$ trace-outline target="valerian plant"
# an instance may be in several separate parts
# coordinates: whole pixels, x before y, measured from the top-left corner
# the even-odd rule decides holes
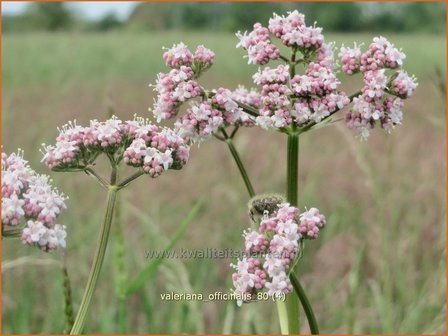
[[[93,263],[80,307],[71,329],[72,335],[82,332],[104,258],[119,191],[141,176],[148,175],[154,178],[159,176],[168,169],[181,169],[187,162],[190,148],[181,137],[171,129],[159,127],[147,119],[137,118],[123,122],[114,116],[103,122],[92,120],[89,126],[81,126],[72,121],[61,127],[55,145],[43,145],[43,161],[51,170],[59,172],[76,172],[81,171],[91,176],[108,191],[107,205],[103,223],[101,227]],[[8,156],[2,152],[2,223],[11,226],[19,225],[22,216],[28,221],[22,233],[18,230],[2,230],[2,236],[11,236],[21,234],[23,243],[37,246],[46,251],[60,247],[65,247],[66,228],[54,222],[61,209],[65,207],[65,197],[50,187],[48,177],[39,175],[32,171],[22,157],[22,152]],[[103,179],[95,169],[95,163],[100,155],[106,156],[110,165],[110,180]],[[136,172],[120,181],[119,168],[124,164],[134,167]]]
[[[159,176],[168,169],[181,169],[187,162],[190,148],[180,136],[170,129],[156,126],[147,119],[137,118],[123,122],[114,116],[103,123],[93,119],[87,127],[80,126],[73,122],[63,126],[60,131],[55,145],[44,145],[44,155],[43,160],[47,166],[56,171],[65,172],[82,171],[95,178],[97,182],[108,190],[108,198],[106,211],[103,224],[101,228],[93,263],[81,304],[71,330],[71,334],[77,334],[82,332],[104,258],[117,199],[117,193],[139,177],[146,174],[154,178]],[[106,156],[110,164],[110,181],[105,181],[94,169],[95,162],[101,154]],[[118,177],[119,166],[124,164],[135,167],[136,172],[120,181]]]
[[[315,239],[326,223],[325,216],[315,207],[301,213],[298,207],[298,173],[299,137],[309,131],[330,125],[337,121],[330,117],[346,108],[345,120],[347,127],[355,130],[361,139],[367,139],[372,129],[377,125],[388,133],[403,122],[403,102],[412,95],[417,86],[416,78],[407,74],[402,68],[406,55],[384,37],[375,37],[364,53],[360,46],[348,47],[342,46],[336,58],[334,43],[325,42],[321,27],[306,25],[304,15],[295,10],[284,16],[274,14],[266,28],[260,23],[254,24],[252,32],[236,33],[239,40],[237,46],[247,52],[248,63],[261,66],[253,76],[253,80],[258,89],[247,89],[241,86],[234,91],[226,88],[206,89],[197,82],[200,72],[193,69],[208,69],[214,58],[214,53],[200,45],[194,55],[183,42],[175,45],[163,54],[166,65],[173,69],[168,72],[159,74],[155,88],[158,94],[152,110],[157,120],[177,118],[174,129],[190,144],[197,143],[213,137],[226,142],[238,167],[251,199],[251,214],[262,211],[256,219],[252,216],[258,227],[244,232],[246,256],[238,261],[233,276],[234,292],[239,302],[250,302],[257,299],[257,293],[266,290],[268,295],[277,300],[280,323],[282,333],[300,333],[299,312],[299,299],[305,311],[311,332],[316,335],[319,331],[317,321],[306,295],[296,276],[296,270],[306,239]],[[287,163],[286,200],[276,195],[257,197],[244,165],[233,143],[234,137],[241,128],[255,126],[287,135]],[[337,76],[342,73],[352,75],[361,74],[363,82],[359,90],[349,95],[339,89],[341,81]],[[191,101],[185,115],[179,116],[180,106],[187,101]],[[280,47],[290,50],[288,55],[282,54]],[[286,295],[286,306],[279,300]],[[273,62],[281,62],[276,65],[264,66]]]
[[[294,11],[284,16],[274,14],[267,27],[257,22],[251,32],[237,33],[238,47],[246,51],[248,63],[261,66],[252,78],[257,89],[247,89],[241,86],[233,90],[222,87],[212,89],[204,88],[199,82],[200,76],[214,64],[215,53],[201,45],[192,53],[184,43],[177,44],[163,52],[163,59],[170,70],[159,74],[153,87],[158,95],[151,110],[157,122],[175,118],[174,129],[163,128],[146,119],[136,117],[124,122],[115,117],[102,122],[93,119],[87,127],[71,122],[61,128],[54,145],[43,145],[44,163],[55,172],[84,172],[108,190],[107,206],[89,278],[71,333],[77,334],[82,332],[104,258],[117,199],[117,193],[142,175],[157,177],[169,169],[180,169],[187,163],[190,146],[214,137],[227,144],[241,174],[250,198],[250,216],[254,225],[243,233],[246,256],[236,261],[232,278],[234,295],[239,304],[256,301],[260,292],[276,299],[281,333],[300,334],[299,305],[303,306],[312,334],[319,333],[318,324],[307,296],[296,275],[306,240],[315,240],[327,223],[324,215],[315,207],[299,209],[298,182],[299,138],[309,131],[330,125],[342,119],[331,119],[337,112],[345,110],[345,124],[364,140],[377,125],[388,133],[403,122],[403,101],[410,97],[417,86],[416,79],[401,69],[406,55],[384,37],[375,37],[364,52],[356,42],[353,47],[341,47],[336,57],[335,43],[326,42],[319,26],[306,26],[304,14]],[[56,223],[56,217],[65,206],[66,197],[52,188],[50,178],[33,172],[20,153],[8,156],[2,152],[2,237],[20,236],[24,243],[48,251],[65,247],[66,232],[64,226]],[[258,127],[287,136],[286,180],[285,197],[271,194],[257,195],[233,140],[241,128]],[[349,95],[340,89],[341,80],[337,77],[342,73],[362,76],[361,88]],[[110,177],[106,181],[95,169],[95,162],[100,155],[105,156],[110,164]],[[133,175],[120,179],[119,170],[124,165],[135,167]],[[186,112],[181,115],[181,107],[188,102]],[[282,50],[289,50],[287,56]]]

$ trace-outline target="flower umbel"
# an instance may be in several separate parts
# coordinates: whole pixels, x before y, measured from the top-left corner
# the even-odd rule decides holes
[[[122,160],[127,164],[134,167],[142,168],[143,172],[153,177],[157,177],[164,171],[171,169],[180,169],[187,162],[189,154],[189,147],[182,138],[172,129],[156,126],[146,119],[140,118],[124,122],[113,116],[111,119],[101,122],[94,120],[90,122],[90,126],[86,127],[77,126],[75,122],[65,125],[61,128],[55,145],[44,146],[44,156],[42,160],[53,170],[62,171],[83,170],[89,168],[94,162],[99,154],[103,153],[107,155],[114,165],[118,165]]]
[[[274,297],[291,292],[292,288],[289,275],[299,255],[300,249],[300,240],[305,239],[314,239],[318,237],[319,232],[326,224],[325,217],[314,207],[301,214],[298,208],[291,206],[287,203],[278,203],[279,197],[275,195],[270,202],[268,197],[258,198],[251,208],[251,218],[254,219],[252,211],[260,212],[262,208],[264,213],[259,222],[258,231],[250,230],[244,231],[246,257],[239,260],[236,265],[230,265],[236,270],[232,277],[235,295],[255,301],[257,292],[266,289],[269,296]]]
[[[342,47],[338,57],[341,57],[342,70],[349,75],[361,72],[364,79],[364,85],[361,91],[361,95],[353,99],[354,104],[351,110],[346,114],[346,123],[348,128],[356,130],[361,138],[366,139],[378,121],[380,123],[380,127],[389,132],[396,126],[401,124],[403,116],[402,110],[403,104],[403,100],[411,97],[418,85],[415,76],[410,76],[405,71],[400,69],[406,56],[402,51],[398,49],[384,37],[375,37],[366,52],[362,53],[360,48],[355,45],[354,49]]]
[[[23,229],[21,237],[23,243],[37,247],[45,251],[53,250],[59,247],[65,248],[66,244],[65,239],[67,235],[65,225],[56,224],[56,219],[62,210],[66,208],[65,201],[67,198],[56,190],[51,184],[52,182],[48,176],[38,174],[31,169],[27,161],[23,159],[23,153],[20,149],[18,153],[14,153],[10,155],[2,152],[2,224],[7,227],[11,228],[17,226]],[[7,234],[5,227],[3,227],[3,233]],[[25,226],[21,225],[25,222]]]

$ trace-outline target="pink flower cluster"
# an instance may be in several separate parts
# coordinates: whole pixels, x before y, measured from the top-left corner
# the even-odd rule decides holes
[[[342,71],[350,76],[360,70],[361,55],[362,53],[360,48],[362,44],[358,46],[355,42],[353,48],[342,46],[340,49],[339,56],[341,61]]]
[[[173,69],[167,73],[159,73],[155,86],[155,90],[158,94],[157,98],[154,103],[153,112],[158,121],[169,119],[176,116],[181,105],[188,100],[199,96],[203,93],[201,88],[195,79],[204,71],[208,69],[213,63],[215,55],[212,51],[201,45],[197,47],[194,56],[185,44],[179,43],[166,51],[163,55],[166,65]]]
[[[345,93],[337,90],[340,81],[336,77],[331,68],[322,65],[318,63],[310,63],[304,75],[295,75],[291,80],[291,87],[294,94],[297,99],[294,104],[294,116],[299,125],[303,125],[310,121],[317,123],[330,115],[334,112],[343,108],[351,102]]]
[[[287,46],[297,46],[301,51],[307,49],[312,50],[316,50],[320,48],[324,42],[324,38],[322,34],[322,28],[313,26],[305,26],[305,16],[296,10],[295,11],[289,12],[287,16],[280,16],[274,13],[274,17],[269,20],[269,31],[278,38],[280,38],[282,43]]]
[[[210,67],[213,63],[215,55],[214,52],[206,48],[202,45],[198,46],[194,54],[194,56],[185,44],[181,42],[181,43],[173,45],[173,48],[165,48],[167,51],[163,53],[163,58],[165,62],[166,66],[174,69],[179,68],[182,66],[197,68],[196,72],[200,70],[202,71]]]
[[[158,122],[176,117],[182,104],[189,100],[201,96],[201,102],[196,101],[192,102],[185,115],[181,116],[175,123],[176,132],[189,142],[199,142],[211,137],[222,127],[231,126],[250,126],[254,125],[254,119],[242,110],[236,100],[242,103],[256,108],[260,106],[260,95],[254,90],[249,91],[242,87],[234,91],[223,88],[207,92],[202,89],[195,79],[199,77],[200,73],[213,64],[214,53],[202,46],[198,46],[194,54],[190,52],[185,44],[180,43],[167,50],[163,55],[166,65],[173,68],[169,73],[159,73],[154,91],[159,92],[152,111]],[[137,142],[134,149],[139,152],[142,144]]]
[[[346,94],[336,89],[340,83],[334,74],[333,43],[325,43],[321,28],[305,26],[305,16],[297,11],[292,11],[286,16],[280,16],[276,14],[270,19],[268,28],[264,28],[261,24],[257,23],[251,33],[243,35],[237,34],[241,41],[238,45],[250,51],[249,47],[257,50],[264,48],[263,42],[270,41],[269,33],[280,39],[283,44],[301,52],[303,56],[302,62],[308,66],[305,75],[295,75],[291,79],[289,72],[291,68],[287,65],[280,65],[275,68],[267,67],[258,71],[253,77],[255,83],[261,86],[261,106],[259,110],[260,116],[256,118],[257,124],[265,129],[286,127],[295,122],[301,126],[311,123],[318,123],[334,112],[344,107],[350,103]],[[268,62],[271,58],[265,57],[262,62],[254,63],[262,65]],[[249,60],[251,55],[249,51]]]
[[[224,88],[219,88],[211,93],[211,97],[201,102],[196,102],[191,105],[186,114],[178,119],[175,124],[175,128],[180,135],[185,139],[192,142],[200,142],[209,138],[218,131],[220,127],[231,126],[240,126],[238,125],[250,126],[254,124],[254,118],[241,110],[236,101],[258,108],[261,100],[260,95],[254,90],[249,91],[243,87],[240,87],[233,92]]]
[[[342,70],[349,75],[359,72],[363,73],[364,83],[361,95],[353,100],[354,104],[352,110],[346,115],[347,127],[356,129],[361,138],[367,138],[378,120],[383,129],[389,131],[395,126],[401,124],[403,114],[401,110],[403,103],[402,99],[410,98],[417,86],[416,78],[407,74],[404,70],[400,70],[391,76],[387,76],[386,69],[396,69],[402,66],[406,56],[385,38],[381,37],[375,37],[366,52],[361,53],[360,47],[348,48],[342,47],[339,54],[341,58]]]
[[[403,99],[410,98],[418,85],[417,80],[415,76],[410,76],[405,70],[401,70],[396,73],[396,77],[392,79],[391,86],[391,92],[395,95]]]
[[[213,134],[217,132],[220,126],[223,125],[224,119],[221,111],[213,108],[210,103],[206,102],[196,103],[191,106],[186,114],[178,119],[175,124],[175,128],[182,137],[194,142],[198,142],[210,138]]]
[[[164,171],[171,169],[180,169],[185,165],[188,160],[189,154],[189,148],[185,143],[182,137],[177,134],[174,130],[166,128],[158,129],[150,133],[146,133],[144,137],[134,137],[134,139],[124,152],[124,162],[129,165],[136,167],[142,167],[144,172],[148,174],[152,177],[157,177]]]
[[[245,244],[245,251],[250,256],[239,259],[236,265],[230,265],[236,270],[232,276],[235,294],[240,297],[255,299],[258,292],[266,288],[268,295],[275,297],[283,293],[288,293],[293,289],[289,279],[289,273],[296,260],[300,248],[299,243],[301,239],[314,239],[318,237],[319,232],[326,224],[325,218],[315,207],[301,214],[299,209],[285,203],[278,206],[278,210],[270,214],[266,211],[260,223],[258,231],[250,230],[244,232]]]
[[[196,50],[193,59],[193,69],[194,67],[196,73],[199,72],[203,71],[207,69],[213,65],[214,60],[215,56],[214,52],[209,49],[204,47],[203,45],[199,45]]]
[[[248,90],[248,89],[241,85],[237,87],[237,89],[233,91],[233,98],[237,101],[244,104],[254,107],[258,109],[261,107],[261,97],[260,93],[253,89]]]
[[[360,70],[363,72],[370,71],[374,71],[383,68],[389,68],[394,69],[399,67],[403,65],[403,61],[407,56],[400,50],[394,47],[395,46],[385,38],[381,36],[373,38],[373,41],[366,52],[361,55],[360,66]]]
[[[289,77],[289,65],[280,65],[275,68],[266,67],[262,70],[259,70],[253,77],[254,83],[262,87],[261,94],[261,107],[259,111],[260,116],[256,118],[257,125],[258,125],[265,129],[286,127],[292,123],[292,117],[290,111],[290,102],[289,95],[291,94],[291,90],[288,85]]]
[[[366,52],[362,53],[360,47],[355,44],[353,48],[343,46],[340,50],[339,57],[341,58],[342,70],[346,73],[350,75],[358,71],[365,72],[370,71],[374,71],[385,68],[395,69],[403,65],[403,60],[407,57],[402,51],[398,49],[384,37],[380,36],[379,37],[375,37]]]
[[[44,156],[42,160],[50,168],[58,170],[83,169],[92,164],[100,153],[104,152],[111,156],[117,154],[117,163],[122,159],[129,165],[136,167],[142,167],[144,172],[153,177],[158,177],[165,169],[179,169],[188,161],[189,149],[184,140],[171,129],[161,128],[151,123],[146,119],[140,118],[123,122],[115,117],[110,119],[102,122],[96,120],[90,121],[90,126],[86,127],[79,126],[75,122],[71,122],[61,128],[55,145],[44,146]]]
[[[163,53],[163,58],[167,66],[171,68],[178,68],[183,65],[191,66],[193,59],[193,55],[185,44],[181,42],[181,43],[175,45],[171,48],[165,48],[167,51]]]
[[[56,223],[56,219],[62,210],[66,208],[65,202],[66,197],[51,186],[51,181],[48,176],[38,174],[28,166],[28,162],[23,159],[23,152],[21,151],[8,155],[2,152],[2,224],[8,226],[18,226],[23,220],[27,223],[23,229],[21,240],[25,244],[36,246],[45,251],[53,250],[59,247],[65,248],[66,244],[65,239],[67,234],[64,226]]]
[[[248,51],[248,64],[252,64],[263,65],[272,60],[279,58],[280,54],[279,50],[271,41],[269,35],[269,30],[261,25],[260,23],[256,23],[253,27],[253,31],[249,33],[246,32],[242,35],[240,31],[236,35],[240,41],[237,45],[237,48],[240,47]]]
[[[331,69],[318,63],[311,62],[308,66],[305,75],[295,75],[290,81],[288,87],[289,73],[289,66],[285,65],[280,65],[276,68],[272,69],[267,67],[255,74],[253,78],[255,83],[262,86],[260,115],[256,120],[258,125],[264,128],[279,128],[289,126],[294,119],[298,125],[304,125],[310,122],[318,123],[335,111],[341,109],[350,103],[350,101],[346,94],[337,90],[337,88],[340,83]],[[293,102],[291,96],[295,98]]]
[[[173,68],[169,73],[159,74],[155,88],[158,94],[153,111],[158,121],[175,117],[178,113],[180,107],[185,101],[201,96],[201,102],[193,102],[185,115],[175,123],[177,131],[188,141],[197,142],[208,138],[227,126],[251,125],[256,124],[266,129],[281,129],[294,124],[300,127],[311,126],[321,122],[353,101],[354,107],[347,115],[347,127],[356,129],[363,138],[367,137],[377,121],[388,131],[401,122],[402,113],[399,109],[403,104],[401,100],[410,97],[417,86],[416,80],[403,71],[398,71],[394,76],[388,76],[385,69],[396,69],[402,65],[405,55],[383,37],[376,37],[366,52],[362,53],[360,47],[355,44],[353,48],[342,47],[339,54],[343,72],[350,74],[362,72],[364,79],[364,84],[360,95],[356,98],[349,97],[338,89],[340,82],[335,73],[334,43],[326,43],[321,28],[315,26],[306,26],[304,15],[295,10],[284,16],[274,15],[270,20],[267,28],[256,22],[251,32],[237,33],[239,40],[238,46],[248,51],[249,63],[264,65],[271,60],[281,58],[289,64],[260,69],[253,77],[255,84],[260,85],[260,92],[238,89],[233,92],[223,88],[209,92],[202,89],[196,81],[200,73],[200,64],[211,65],[214,54],[200,45],[195,53],[190,52],[185,44],[179,43],[164,53],[164,58],[167,65]],[[289,60],[280,55],[280,51],[271,40],[271,36],[279,38],[283,44],[293,49],[293,57]],[[295,74],[293,67],[301,62],[305,67],[305,74]],[[254,117],[244,112],[244,104],[255,109],[259,115]]]
[[[173,69],[167,73],[161,73],[159,74],[156,82],[155,89],[158,93],[157,99],[155,101],[153,109],[154,116],[156,117],[158,122],[175,117],[176,116],[181,105],[186,101],[192,98],[198,97],[203,92],[197,82],[193,80],[194,74],[193,70],[190,67],[182,66],[178,69]]]
[[[254,75],[254,82],[262,87],[260,108],[256,123],[263,128],[283,128],[295,123],[299,126],[318,123],[349,104],[351,100],[345,93],[338,90],[340,82],[334,73],[335,63],[333,52],[334,43],[326,43],[322,34],[322,29],[315,26],[305,26],[305,16],[297,11],[293,11],[284,16],[274,15],[269,21],[268,29],[259,23],[255,24],[252,33],[236,34],[240,41],[236,47],[242,47],[248,51],[249,63],[264,65],[272,59],[285,58],[278,53],[270,38],[270,34],[280,39],[283,44],[293,49],[294,54],[299,51],[303,58],[286,60],[290,65],[299,62],[305,64],[306,68],[305,74],[296,76],[292,70],[290,79],[288,65],[281,65],[275,68],[266,67]],[[361,96],[354,100],[354,106],[347,116],[347,127],[356,129],[363,138],[367,137],[377,121],[388,131],[401,122],[402,112],[397,109],[404,104],[399,100],[409,98],[417,86],[416,79],[402,70],[390,77],[386,74],[386,69],[396,69],[402,66],[405,54],[383,37],[375,37],[367,50],[363,53],[360,47],[355,44],[353,48],[343,46],[339,53],[342,71],[350,75],[361,71],[365,80]],[[397,97],[389,98],[386,94]]]
[[[305,54],[317,51],[319,59],[323,61],[328,55],[328,51],[329,45],[325,45],[324,38],[322,34],[322,28],[313,26],[305,26],[305,16],[296,10],[289,12],[287,16],[280,16],[276,14],[269,21],[268,28],[264,27],[259,23],[255,24],[251,32],[242,34],[239,31],[236,35],[240,41],[237,46],[247,50],[248,63],[251,64],[263,65],[280,57],[280,52],[276,45],[272,43],[269,33],[280,39],[281,43],[289,47],[293,47]]]

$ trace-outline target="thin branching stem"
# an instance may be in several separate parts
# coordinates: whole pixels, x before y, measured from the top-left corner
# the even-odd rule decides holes
[[[225,140],[226,138],[226,140],[230,138],[227,132],[224,127],[221,127],[220,130],[224,137]]]
[[[108,187],[108,185],[106,181],[97,173],[92,169],[93,168],[88,167],[86,168],[85,168],[84,172],[88,175],[92,177],[101,185],[106,188]]]
[[[255,192],[244,165],[240,157],[238,152],[235,147],[233,141],[233,139],[229,138],[228,138],[224,141],[226,142],[233,157],[237,165],[241,175],[243,179],[247,190],[251,198],[255,196]]]
[[[115,185],[117,181],[118,176],[117,167],[118,166],[114,165],[113,164],[112,169],[110,181],[110,185],[112,186],[116,186]]]
[[[258,117],[260,115],[258,109],[249,105],[243,103],[236,100],[235,101],[240,108],[246,113],[254,117]],[[204,89],[202,89],[203,95],[203,100],[205,96],[207,98],[211,98],[217,93],[210,91],[208,91]]]
[[[297,48],[293,46],[291,56],[291,60],[289,61],[290,69],[289,68],[290,73],[290,77],[291,79],[295,76],[296,56],[297,52]]]
[[[213,136],[219,140],[225,142],[226,139],[222,136],[218,134],[214,133],[213,132]]]
[[[246,113],[254,117],[258,117],[260,115],[258,109],[255,108],[251,106],[238,101],[236,101],[237,105]]]
[[[289,60],[291,59],[289,59],[286,57],[282,55],[280,55],[279,58],[285,62],[288,63],[292,62]]]
[[[299,129],[299,133],[303,133],[309,130],[318,123],[315,122],[313,122]],[[320,121],[320,123],[324,122],[333,115],[341,110],[342,109],[337,108],[336,110],[332,112],[327,116]],[[361,91],[357,91],[348,97],[350,101],[351,102],[352,102],[354,98],[359,96],[363,93]]]
[[[140,170],[138,171],[132,175],[125,179],[121,182],[119,183],[117,187],[120,189],[124,188],[125,187],[131,183],[133,181],[143,175],[144,175],[144,171],[142,170]]]
[[[235,126],[230,136],[231,139],[233,139],[237,132],[239,128],[239,126]]]
[[[116,178],[116,167],[114,167],[111,177],[111,184],[108,188],[108,198],[105,216],[100,231],[95,253],[94,259],[89,276],[84,294],[82,299],[81,304],[71,330],[69,334],[80,334],[84,327],[93,295],[99,276],[104,259],[108,241],[115,206],[119,189],[117,186],[113,185]]]

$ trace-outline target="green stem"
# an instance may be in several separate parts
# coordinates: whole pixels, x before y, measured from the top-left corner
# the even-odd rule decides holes
[[[112,185],[108,189],[108,196],[107,207],[103,223],[101,227],[98,241],[93,263],[81,304],[70,334],[80,334],[83,330],[93,295],[104,259],[112,221],[114,209],[117,197],[117,193],[119,189],[116,186]],[[112,180],[117,177],[113,176]]]
[[[115,240],[115,263],[116,267],[115,272],[115,287],[118,300],[117,314],[118,330],[120,334],[126,334],[127,327],[126,294],[127,274],[125,264],[125,244],[123,228],[123,220],[121,210],[121,200],[118,200],[116,205],[114,226],[115,228],[114,232]]]
[[[118,176],[117,167],[116,165],[113,165],[112,168],[110,183],[111,186],[115,186],[115,185],[117,181]]]
[[[140,170],[138,171],[121,182],[118,186],[120,189],[125,187],[133,181],[139,177],[143,175],[144,175],[144,171]]]
[[[284,56],[280,54],[279,57],[279,58],[285,62],[286,63],[291,63],[291,60]]]
[[[258,110],[255,108],[249,105],[242,103],[238,101],[236,101],[236,102],[241,109],[243,109],[244,112],[254,117],[258,117],[260,115]]]
[[[307,297],[303,288],[294,273],[290,273],[290,279],[294,289],[301,302],[303,308],[307,317],[308,323],[310,328],[311,334],[315,335],[319,335],[319,330],[317,321],[309,301]]]
[[[236,163],[238,167],[245,184],[250,197],[254,197],[255,196],[255,192],[252,185],[248,175],[240,157],[235,147],[232,139],[228,137],[225,141],[227,144]]]
[[[288,134],[287,149],[287,201],[293,206],[298,206],[298,164],[299,142],[299,135],[295,132]],[[300,318],[299,301],[297,295],[288,295],[286,299],[286,307],[288,319],[288,329],[290,334],[300,334]],[[294,269],[291,272],[292,275],[294,273]]]
[[[288,295],[286,302],[287,307],[289,330],[290,334],[296,334],[300,333],[299,304],[298,300],[300,299],[301,304],[305,312],[312,334],[317,334],[319,333],[316,319],[308,299],[293,269],[292,270],[289,277],[297,295]],[[299,161],[299,134],[293,131],[294,132],[288,134],[287,151],[287,199],[290,204],[294,206],[298,206],[298,173],[299,169],[298,165]]]
[[[88,175],[92,177],[101,185],[106,188],[107,188],[107,183],[92,169],[88,167],[89,168],[85,168],[84,172]]]
[[[293,334],[295,335],[300,334],[300,318],[299,301],[298,296],[290,294],[288,294],[285,301],[286,307],[287,318],[288,326],[288,332],[289,334]],[[290,272],[293,274],[295,273]]]
[[[290,65],[290,78],[292,79],[295,75],[296,59],[296,55],[297,51],[296,47],[293,47],[292,53],[291,55],[291,59],[289,63]]]
[[[282,336],[283,335],[287,335],[289,334],[288,325],[288,319],[286,306],[284,301],[278,300],[277,299],[276,303],[279,320],[280,328]]]
[[[12,230],[8,230],[2,231],[2,238],[20,238],[22,235],[23,229],[14,229]]]
[[[293,206],[298,206],[298,168],[299,138],[299,134],[295,133],[288,134],[287,151],[287,199],[289,203]]]

